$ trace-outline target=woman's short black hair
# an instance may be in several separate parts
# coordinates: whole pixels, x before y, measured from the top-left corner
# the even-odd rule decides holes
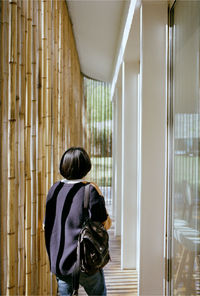
[[[79,147],[72,147],[67,150],[66,150],[61,159],[60,164],[60,174],[65,178],[69,180],[78,179],[80,179],[87,175],[87,174],[91,169],[91,161],[89,156],[85,150],[83,148]]]

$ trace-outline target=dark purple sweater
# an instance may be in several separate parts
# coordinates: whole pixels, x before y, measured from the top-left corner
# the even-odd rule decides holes
[[[46,247],[50,262],[50,266],[51,272],[57,275],[67,275],[72,273],[74,265],[76,261],[76,252],[78,236],[80,232],[84,219],[83,215],[84,201],[84,189],[86,184],[82,183],[82,182],[74,184],[67,184],[63,182],[56,182],[50,189],[47,196],[45,220],[45,237]],[[90,189],[90,195],[89,210],[92,220],[102,222],[107,219],[107,215],[104,198],[100,196],[96,189],[91,184]]]

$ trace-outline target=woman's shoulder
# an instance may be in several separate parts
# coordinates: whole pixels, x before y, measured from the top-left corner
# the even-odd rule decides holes
[[[50,199],[54,194],[57,190],[61,189],[64,184],[65,183],[61,183],[61,181],[58,181],[54,183],[50,188],[47,195],[47,199]]]
[[[103,196],[103,195],[100,189],[96,183],[92,182],[89,183],[95,188],[99,195]]]

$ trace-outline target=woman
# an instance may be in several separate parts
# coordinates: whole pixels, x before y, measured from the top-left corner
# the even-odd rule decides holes
[[[73,280],[72,275],[76,260],[76,251],[79,234],[83,223],[84,193],[84,189],[87,182],[83,179],[91,169],[91,162],[87,153],[83,148],[77,147],[72,147],[65,152],[62,157],[60,163],[60,173],[65,178],[61,181],[55,183],[50,189],[47,196],[45,222],[45,237],[47,252],[49,257],[51,272],[55,274],[57,278],[59,295],[63,296],[73,295]],[[104,199],[99,189],[95,184],[91,183],[90,190],[89,212],[92,220],[102,222],[105,228],[109,229],[111,225],[111,220],[106,210]],[[90,276],[81,272],[79,282],[84,288],[87,294],[92,296],[101,295],[106,295],[106,288],[103,270],[100,271]]]

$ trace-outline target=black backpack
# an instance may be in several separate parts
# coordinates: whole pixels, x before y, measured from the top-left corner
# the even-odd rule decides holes
[[[106,265],[110,259],[109,250],[109,237],[108,233],[104,227],[101,222],[92,221],[89,217],[88,209],[90,184],[85,185],[84,204],[84,222],[78,238],[77,255],[77,260],[73,275],[73,281],[74,291],[73,295],[78,295],[79,283],[79,279],[80,271],[84,272],[90,275],[94,274]]]

